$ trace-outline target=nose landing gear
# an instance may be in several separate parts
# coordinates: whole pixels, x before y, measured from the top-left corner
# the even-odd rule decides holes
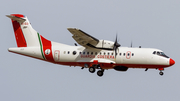
[[[161,72],[165,69],[163,68],[157,68],[161,71],[159,73],[161,76],[165,73]]]

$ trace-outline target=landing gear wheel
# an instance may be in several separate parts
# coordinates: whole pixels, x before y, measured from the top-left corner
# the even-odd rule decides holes
[[[100,69],[97,73],[97,75],[101,77],[101,75],[102,77],[104,72],[101,70]]]
[[[94,73],[95,72],[95,68],[94,67],[90,67],[89,70],[90,73]]]
[[[162,71],[158,73],[161,75],[161,77],[164,73]]]

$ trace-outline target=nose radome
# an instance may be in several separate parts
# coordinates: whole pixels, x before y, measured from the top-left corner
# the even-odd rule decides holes
[[[170,67],[171,66],[175,64],[175,61],[174,60],[170,58],[169,63]]]

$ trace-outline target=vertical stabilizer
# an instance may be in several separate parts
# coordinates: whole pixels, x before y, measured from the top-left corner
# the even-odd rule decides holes
[[[50,61],[54,61],[53,56],[52,49],[52,45],[51,41],[50,41],[46,39],[34,30],[31,25],[29,21],[26,16],[19,14],[12,14],[10,15],[5,15],[8,17],[12,20],[12,23],[16,40],[17,46],[19,48],[9,48],[8,50],[11,52],[17,53],[23,55],[32,57],[40,59],[42,59]]]
[[[9,15],[5,15],[8,17],[12,20],[12,23],[13,27],[16,40],[17,46],[20,47],[27,47],[36,46],[40,46],[39,42],[38,35],[37,31],[34,30],[31,25],[29,21],[26,16],[19,14],[13,14]]]

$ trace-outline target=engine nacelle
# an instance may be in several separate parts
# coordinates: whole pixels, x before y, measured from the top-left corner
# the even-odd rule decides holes
[[[127,71],[128,69],[128,67],[122,66],[118,66],[114,67],[115,70],[120,71]]]
[[[114,42],[106,40],[99,40],[99,42],[95,47],[99,48],[108,49],[113,49],[114,45]]]

